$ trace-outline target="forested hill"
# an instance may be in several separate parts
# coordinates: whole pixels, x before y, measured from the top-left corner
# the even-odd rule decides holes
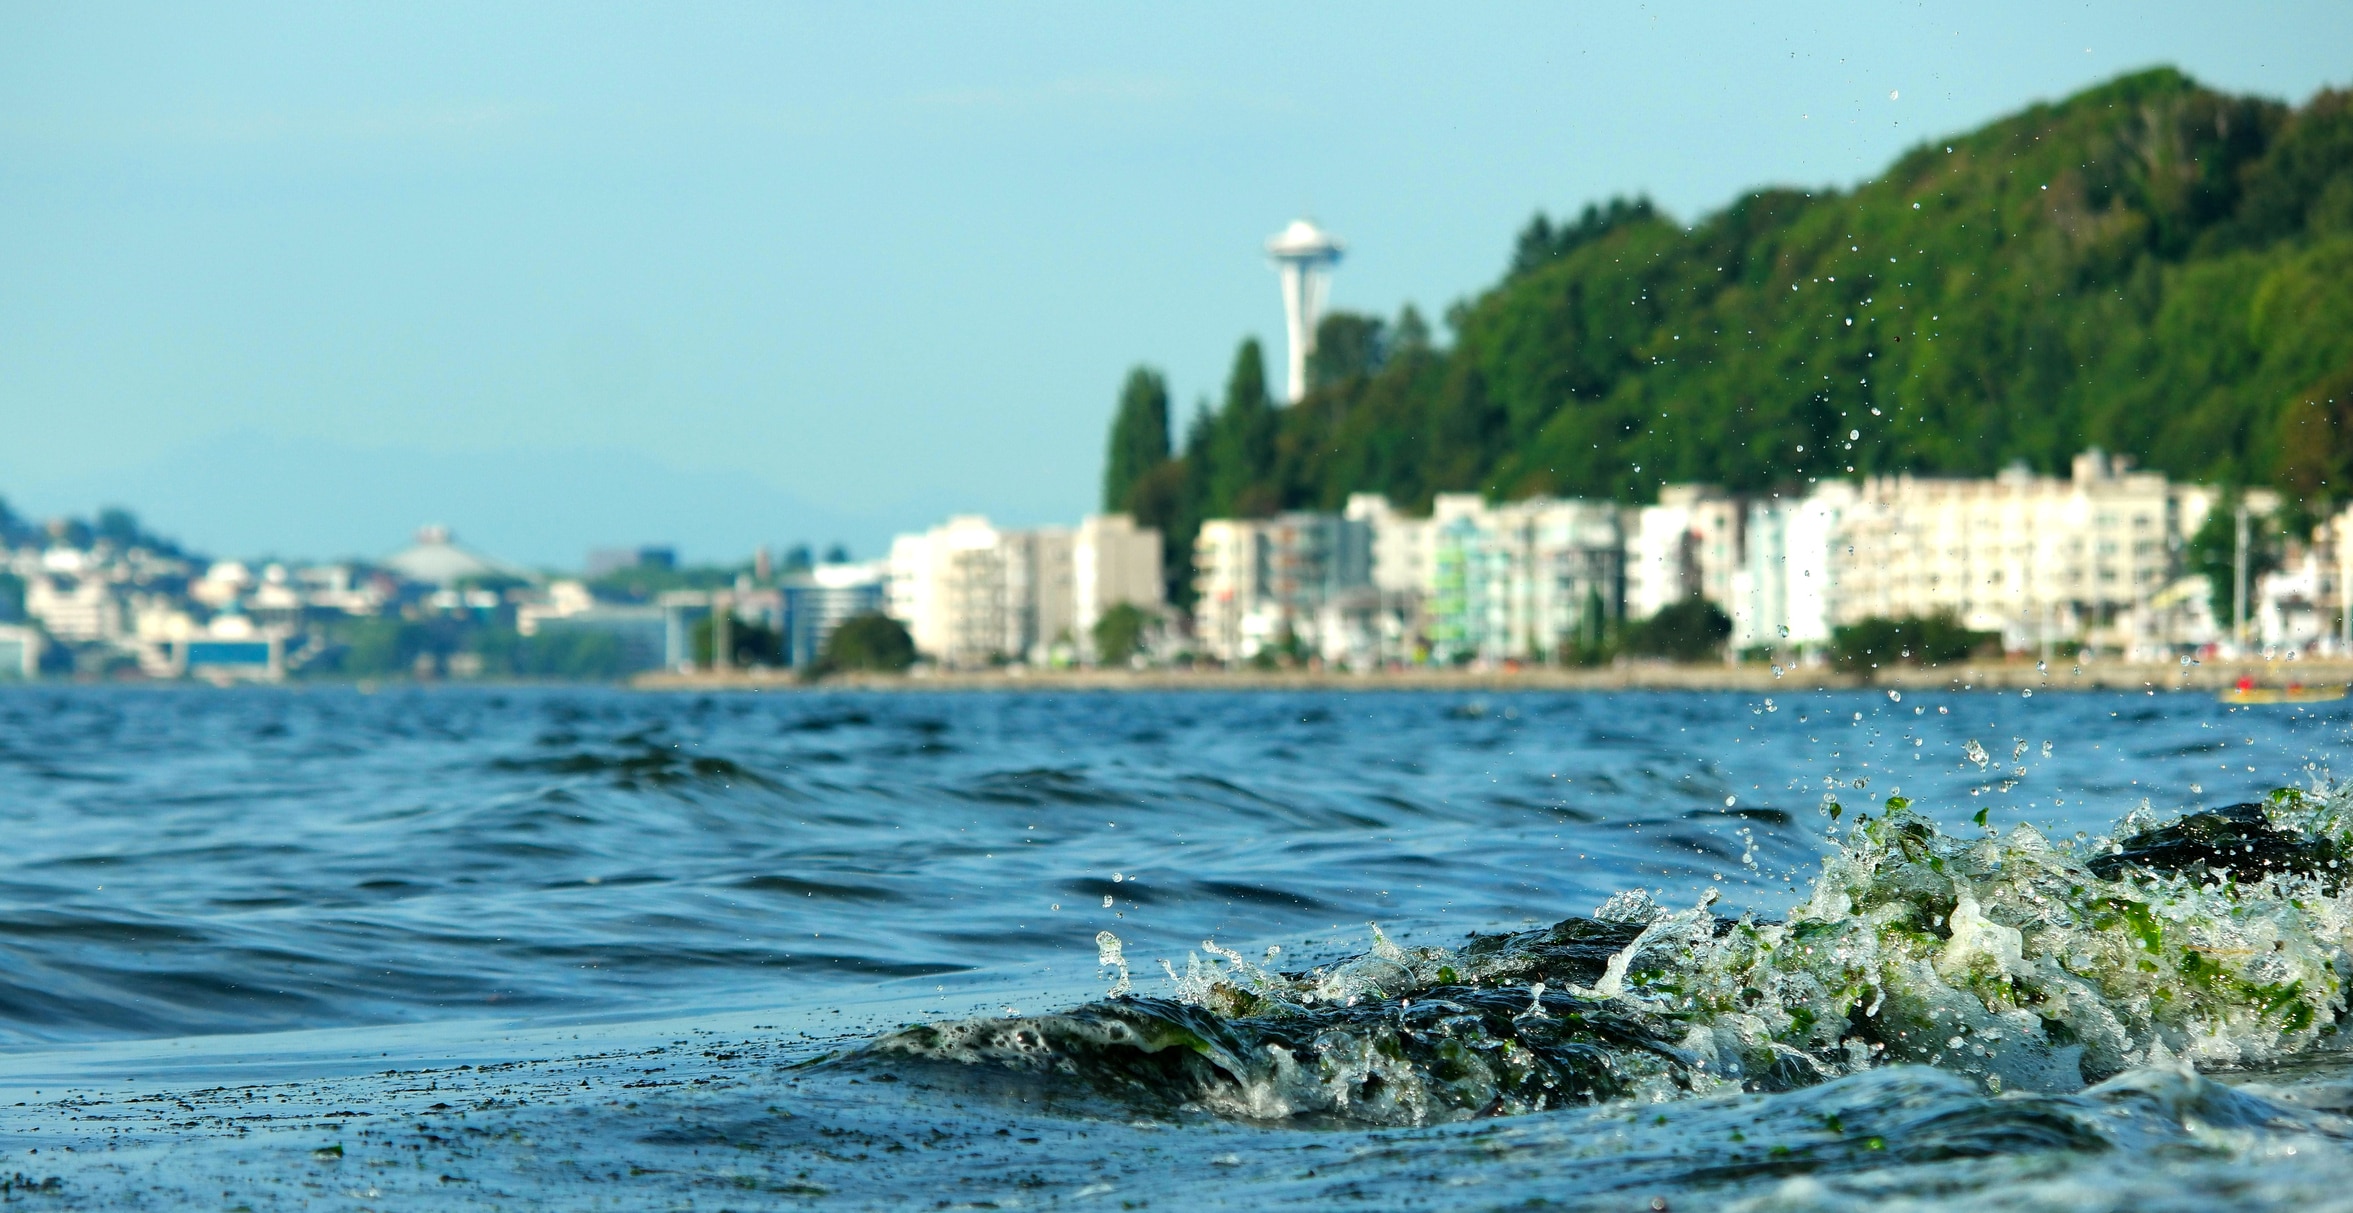
[[[1341,314],[1326,320],[1309,397],[1288,409],[1270,405],[1258,346],[1246,341],[1219,409],[1195,416],[1171,458],[1165,388],[1141,369],[1124,392],[1105,484],[1108,506],[1130,508],[1187,540],[1200,517],[1339,505],[1350,491],[1379,490],[1412,504],[1438,491],[1479,489],[1503,498],[1543,493],[1649,500],[1662,482],[1705,481],[1753,491],[1849,470],[1986,474],[2015,459],[2055,472],[2084,444],[2097,444],[2178,476],[2279,485],[2305,496],[2339,495],[2353,479],[2353,93],[2326,91],[2301,108],[2212,92],[2170,69],[2140,73],[1905,154],[1880,178],[1851,192],[1764,189],[1686,227],[1639,201],[1589,209],[1575,222],[1530,224],[1502,282],[1449,313],[1450,343],[1435,342],[1411,312],[1394,323]]]

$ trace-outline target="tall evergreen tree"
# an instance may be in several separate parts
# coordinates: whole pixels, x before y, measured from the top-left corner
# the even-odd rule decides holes
[[[1170,458],[1169,401],[1165,380],[1156,370],[1140,365],[1130,372],[1121,393],[1109,443],[1104,474],[1103,509],[1109,513],[1133,510],[1131,499],[1138,480]]]
[[[1264,359],[1260,344],[1254,336],[1241,342],[1229,377],[1223,407],[1217,416],[1210,442],[1204,505],[1207,517],[1255,516],[1270,513],[1279,505],[1272,480],[1277,419],[1267,388]]]

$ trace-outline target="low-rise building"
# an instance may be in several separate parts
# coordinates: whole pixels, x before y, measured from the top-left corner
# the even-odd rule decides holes
[[[1832,622],[1950,612],[1972,629],[2000,632],[2011,649],[2031,649],[2054,636],[2127,647],[2130,616],[2173,581],[2182,538],[2196,530],[2213,498],[2206,489],[2170,485],[2162,474],[2130,471],[2128,464],[2095,450],[2076,456],[2069,478],[2040,476],[2019,465],[1989,479],[1877,476],[1864,479],[1842,521]]]
[[[1549,662],[1583,640],[1595,647],[1622,613],[1625,542],[1619,509],[1611,503],[1543,498],[1493,505],[1473,494],[1441,494],[1433,503],[1435,545],[1424,601],[1425,627],[1432,659],[1443,663],[1469,660]]]
[[[28,579],[25,590],[25,614],[40,623],[49,637],[70,643],[112,642],[126,636],[126,609],[119,595],[98,569],[80,573],[45,572]]]
[[[1327,606],[1372,588],[1373,525],[1364,518],[1300,511],[1257,520],[1219,519],[1204,522],[1195,542],[1195,634],[1204,654],[1222,661],[1249,660],[1266,650],[1281,649],[1325,655],[1327,638],[1340,647],[1345,639],[1321,635],[1330,619]]]
[[[1731,612],[1736,598],[1734,578],[1743,565],[1743,530],[1748,512],[1740,500],[1711,485],[1662,485],[1657,504],[1633,509],[1625,540],[1625,613],[1628,618],[1643,619],[1688,598],[1701,597]]]
[[[887,562],[820,563],[801,574],[789,576],[782,583],[785,611],[784,643],[786,664],[797,668],[811,666],[821,658],[827,642],[842,623],[859,615],[880,612],[888,605],[889,567]]]

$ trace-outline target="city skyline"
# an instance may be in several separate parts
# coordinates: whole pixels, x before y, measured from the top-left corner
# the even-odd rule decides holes
[[[203,551],[327,558],[385,553],[434,520],[518,562],[567,565],[598,544],[666,541],[707,560],[800,540],[876,553],[889,534],[967,509],[1027,525],[1093,507],[1103,420],[1128,365],[1166,368],[1181,409],[1216,389],[1236,338],[1281,344],[1283,320],[1257,247],[1265,231],[1303,212],[1349,234],[1354,254],[1332,307],[1388,315],[1409,301],[1431,316],[1492,281],[1527,215],[1643,191],[1686,220],[1762,183],[1853,184],[1919,141],[2152,62],[2172,62],[2217,87],[2299,100],[2341,72],[2324,51],[2353,29],[2345,15],[2283,5],[2267,23],[2179,9],[2008,21],[1834,10],[1768,30],[1731,10],[1670,16],[1521,13],[1439,30],[1401,16],[1319,26],[1330,46],[1311,63],[1234,54],[1213,13],[1151,32],[1066,13],[1059,38],[935,10],[866,18],[841,38],[912,49],[905,64],[847,59],[788,87],[755,70],[764,51],[822,59],[829,34],[794,10],[670,25],[525,9],[483,19],[476,50],[459,53],[429,37],[441,18],[227,11],[184,26],[93,10],[8,17],[0,196],[24,222],[0,240],[0,422],[0,496],[34,516],[125,505]],[[857,249],[827,235],[867,226],[889,238]],[[526,53],[545,35],[570,48],[555,60]]]

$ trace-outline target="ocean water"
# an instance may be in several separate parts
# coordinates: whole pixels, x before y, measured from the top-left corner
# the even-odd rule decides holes
[[[2353,955],[2353,900],[2333,877],[2353,799],[2327,790],[2353,720],[2344,704],[2232,708],[2200,695],[2100,693],[892,693],[646,694],[582,689],[200,690],[23,687],[0,692],[0,1194],[59,1208],[1199,1208],[2353,1208],[2353,1069],[2336,1042]],[[2205,866],[2168,867],[2150,829],[2296,787],[2202,842]]]

